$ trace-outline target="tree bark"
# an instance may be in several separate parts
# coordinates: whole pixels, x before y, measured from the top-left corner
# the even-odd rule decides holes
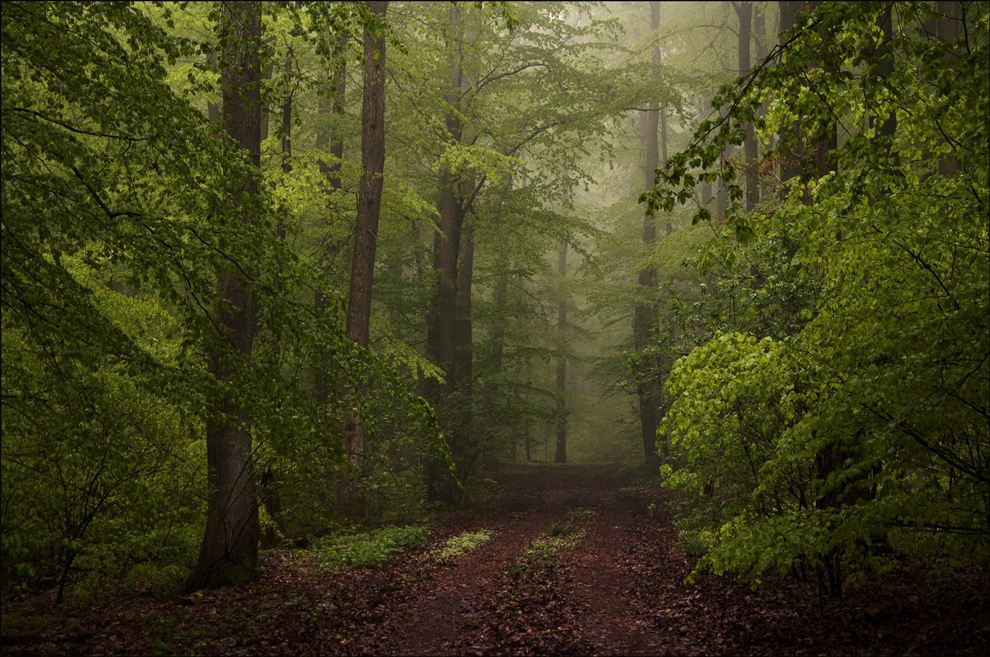
[[[647,368],[641,368],[637,390],[641,432],[645,459],[649,462],[656,461],[656,441],[658,400],[654,384],[648,380]],[[646,190],[652,189],[655,183],[656,171],[660,163],[659,133],[661,124],[661,109],[652,103],[642,124],[643,132],[641,136],[645,149],[645,160],[643,168]],[[645,302],[635,305],[633,321],[633,340],[635,349],[640,352],[647,346],[656,318],[656,311],[653,303]],[[637,275],[637,283],[648,293],[657,286],[655,268],[651,265],[641,269]],[[643,219],[643,241],[648,250],[652,250],[656,241],[656,229],[655,218],[647,214]],[[660,2],[651,2],[651,32],[659,28]],[[653,63],[656,72],[660,60],[660,47],[654,44]],[[652,76],[657,79],[657,72]]]
[[[457,276],[455,346],[455,387],[461,400],[461,406],[457,409],[456,434],[464,439],[472,434],[473,344],[472,295],[474,254],[474,223],[466,220],[462,228],[460,243],[461,253]]]
[[[330,154],[335,158],[329,166],[321,159],[318,163],[322,174],[327,177],[334,195],[342,189],[340,174],[344,146],[343,133],[335,127],[328,132],[323,130],[316,135],[316,148],[323,149],[329,144]],[[318,102],[318,114],[327,115],[344,105],[346,93],[346,63],[334,74],[334,97],[332,103],[329,98],[321,96]],[[328,397],[327,366],[326,354],[320,354],[314,381],[314,399],[319,404],[326,404]],[[327,310],[327,301],[321,290],[317,290],[314,307],[318,316]],[[328,211],[333,215],[334,200],[327,205]],[[324,254],[320,261],[326,261],[328,254]],[[346,42],[346,37],[342,37],[341,46]]]
[[[362,118],[362,172],[359,191],[346,328],[348,338],[363,348],[369,347],[371,305],[385,156],[384,131],[385,35],[366,28],[364,49],[365,67]],[[338,499],[348,517],[363,517],[363,500],[358,483],[363,459],[365,431],[359,417],[354,394],[355,388],[351,387],[346,395],[348,407],[345,413],[344,440],[349,461],[357,473],[353,476],[345,475]],[[384,21],[386,15],[388,2],[375,0],[367,3],[369,10]]]
[[[751,58],[752,25],[753,19],[753,4],[747,0],[742,0],[738,2],[733,2],[733,6],[737,14],[739,22],[738,60],[739,76],[748,76],[752,67]],[[749,123],[745,126],[744,153],[745,160],[744,165],[746,176],[746,208],[749,212],[756,206],[759,200],[758,177],[756,168],[758,154],[753,123]]]
[[[464,211],[459,194],[459,177],[448,167],[441,172],[441,195],[438,207],[440,218],[440,232],[434,236],[434,265],[437,276],[437,288],[429,318],[431,325],[428,329],[428,349],[434,351],[437,362],[445,373],[444,383],[438,387],[434,401],[440,412],[441,421],[449,431],[447,438],[451,453],[457,463],[465,448],[460,437],[451,425],[450,397],[454,393],[456,382],[457,268]],[[459,42],[462,34],[460,6],[450,5],[449,22],[453,35],[449,43],[450,79],[446,101],[449,108],[444,119],[451,144],[460,143],[462,136],[462,125],[456,113],[460,104],[462,81],[462,57]],[[428,473],[429,484],[428,491],[431,501],[440,501],[447,504],[453,504],[455,492],[449,478],[445,464],[438,462],[430,466]]]
[[[785,45],[786,33],[792,29],[797,15],[804,8],[804,2],[791,0],[778,2],[780,18],[779,33],[780,45]],[[803,149],[799,141],[794,147],[793,152],[781,162],[781,181],[785,182],[799,176],[802,172],[801,161],[803,154]],[[780,136],[782,140],[791,135],[800,135],[800,119],[785,127]]]
[[[567,307],[568,301],[564,286],[568,246],[565,241],[562,245],[558,260],[558,272],[560,277],[561,293],[558,309],[558,339],[560,343],[561,355],[556,368],[556,395],[558,416],[556,430],[555,463],[567,463],[566,448],[566,417],[567,413],[565,397],[567,360],[565,355],[567,344]]]
[[[253,469],[253,460],[247,410],[230,397],[211,400],[218,412],[207,421],[206,434],[209,493],[206,529],[197,564],[186,585],[187,591],[241,583],[254,577],[257,571],[260,528]],[[243,149],[247,150],[254,166],[260,166],[261,110],[259,41],[261,36],[261,5],[241,1],[224,6],[224,29],[232,32],[225,51],[226,65],[222,71],[223,122],[226,132]],[[221,383],[232,375],[234,367],[231,359],[244,361],[250,357],[257,321],[257,305],[248,283],[229,269],[221,274],[218,293],[229,305],[217,311],[219,325],[235,353],[214,352],[210,357],[208,367],[210,373]],[[245,224],[253,221],[250,205],[256,191],[248,181],[247,197],[239,191],[234,194]]]

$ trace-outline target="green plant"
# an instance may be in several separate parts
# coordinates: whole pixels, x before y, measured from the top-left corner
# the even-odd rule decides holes
[[[489,530],[483,529],[475,532],[465,532],[447,539],[441,546],[427,554],[425,558],[439,563],[469,553],[493,537],[496,532]]]
[[[681,531],[679,537],[681,550],[688,556],[694,558],[699,558],[704,556],[708,552],[710,545],[710,535],[708,532],[686,531]]]
[[[571,524],[563,523],[553,524],[545,533],[546,537],[567,536],[572,535],[580,531]]]
[[[352,568],[375,568],[385,562],[393,553],[423,548],[428,538],[429,532],[425,527],[412,525],[403,528],[387,527],[373,532],[333,537],[320,541],[314,549],[321,569],[326,570],[343,567]]]

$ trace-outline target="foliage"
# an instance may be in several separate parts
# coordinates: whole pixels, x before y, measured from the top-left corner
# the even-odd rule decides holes
[[[545,534],[547,537],[568,536],[576,533],[579,531],[574,526],[568,523],[559,523],[552,526],[546,530]]]
[[[312,549],[316,556],[322,569],[326,570],[344,567],[353,569],[376,568],[383,564],[393,553],[421,549],[427,542],[430,532],[423,526],[411,525],[404,527],[388,527],[370,532],[325,538],[318,541]]]
[[[262,175],[192,103],[209,96],[209,74],[195,79],[191,93],[179,95],[171,86],[176,62],[206,58],[211,45],[175,36],[171,5],[147,13],[129,3],[5,3],[3,9],[3,306],[3,586],[55,576],[63,586],[72,567],[110,574],[137,560],[187,562],[202,529],[205,449],[200,437],[217,399],[228,397],[247,412],[257,456],[284,475],[296,468],[338,470],[343,459],[337,434],[335,405],[313,403],[311,391],[299,386],[299,369],[322,353],[341,375],[363,382],[375,377],[381,395],[442,457],[445,448],[432,409],[408,391],[397,370],[346,341],[340,319],[330,312],[317,316],[303,298],[317,288],[330,300],[338,298],[316,269],[301,260],[279,234],[284,199],[261,182]],[[247,280],[260,307],[260,337],[251,358],[238,358],[216,322],[222,303],[217,281],[230,270]],[[216,354],[231,370],[223,380],[207,374],[206,354]],[[235,198],[252,198],[254,220],[243,224]]]
[[[462,533],[447,539],[437,548],[426,554],[426,559],[440,563],[458,558],[473,551],[483,544],[495,537],[495,531],[482,529],[477,531]]]
[[[677,397],[665,423],[680,443],[684,460],[667,465],[668,485],[688,491],[698,500],[701,525],[713,534],[711,549],[698,566],[750,575],[805,565],[829,572],[831,593],[841,594],[841,561],[884,567],[890,550],[944,560],[945,564],[985,563],[989,555],[990,454],[988,290],[990,286],[988,215],[988,28],[990,13],[983,3],[961,3],[961,17],[937,16],[924,4],[833,2],[800,16],[786,43],[738,84],[724,89],[714,104],[728,106],[729,119],[703,123],[689,149],[671,158],[662,174],[663,184],[645,196],[653,210],[689,201],[695,185],[723,176],[734,199],[741,198],[734,170],[713,168],[726,143],[742,143],[741,124],[755,119],[765,138],[782,135],[767,151],[768,162],[801,155],[804,168],[781,206],[744,216],[736,200],[728,225],[737,239],[712,245],[708,259],[749,257],[758,270],[742,288],[744,316],[725,323],[676,365],[668,387]],[[826,154],[835,171],[823,175],[816,148],[833,128],[839,130],[839,146]],[[959,28],[957,38],[935,38],[925,26],[947,19]],[[885,12],[893,12],[895,30],[885,46],[879,24]],[[707,209],[698,209],[696,222],[711,219]],[[885,61],[893,66],[890,75],[877,75]],[[765,119],[756,113],[764,101],[770,106]]]

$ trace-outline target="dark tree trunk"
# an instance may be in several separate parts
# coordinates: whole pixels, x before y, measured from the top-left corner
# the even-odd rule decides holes
[[[641,431],[645,458],[649,463],[656,460],[657,402],[656,385],[649,380],[644,366],[638,378],[637,390]],[[666,121],[661,121],[662,110],[652,103],[641,124],[643,131],[641,137],[645,150],[645,161],[643,167],[645,189],[652,189],[655,183],[656,171],[660,164],[660,145],[659,134],[662,122],[664,129]],[[633,320],[633,340],[635,349],[640,352],[647,346],[656,318],[656,310],[652,301],[636,304]],[[652,250],[656,242],[656,227],[655,218],[644,214],[643,225],[643,241],[648,250]],[[646,294],[657,286],[655,268],[651,265],[643,268],[637,275],[637,284],[647,290]],[[651,18],[651,32],[659,28],[660,2],[650,2]],[[656,43],[652,57],[654,72],[652,78],[658,80],[658,68],[660,61],[660,48]]]
[[[751,60],[752,27],[753,19],[753,3],[747,0],[732,3],[739,19],[738,66],[740,76],[748,76],[752,67]],[[759,200],[758,177],[756,168],[758,155],[754,129],[754,125],[750,123],[745,126],[744,152],[745,160],[744,165],[746,173],[746,208],[749,212],[755,207]]]
[[[254,577],[257,571],[260,528],[253,469],[253,458],[247,411],[232,398],[224,397],[212,401],[218,411],[206,424],[207,469],[210,494],[207,509],[207,525],[197,564],[185,586],[191,590],[241,583]],[[259,43],[261,35],[261,5],[244,2],[224,5],[224,29],[234,33],[228,41],[222,78],[224,127],[229,136],[248,152],[253,166],[260,166],[261,111]],[[257,321],[257,308],[249,284],[229,269],[221,275],[219,294],[229,305],[216,312],[226,340],[234,349],[211,354],[208,366],[209,372],[221,382],[233,374],[233,360],[245,360],[250,357]],[[255,189],[235,193],[235,201],[242,209],[242,222],[253,222],[250,206]]]
[[[804,1],[778,1],[780,17],[780,46],[786,42],[786,33],[793,28],[796,16],[804,7]],[[781,180],[785,182],[799,176],[802,172],[801,161],[803,152],[799,139],[792,151],[781,163]],[[797,139],[800,134],[800,121],[796,121],[784,129],[780,136],[783,141],[789,137]]]
[[[316,147],[322,149],[329,145],[329,151],[335,160],[328,166],[321,158],[319,165],[322,174],[326,176],[334,195],[342,189],[340,173],[344,144],[342,131],[334,127],[329,133],[322,131],[316,136]],[[336,108],[342,108],[345,102],[346,86],[346,65],[342,65],[334,74],[334,97],[332,103],[329,98],[321,96],[318,102],[318,113],[322,115],[330,114]],[[314,396],[317,403],[326,404],[328,397],[327,366],[327,354],[321,354],[316,369],[314,385]],[[322,291],[317,290],[314,307],[318,316],[327,310],[327,303]],[[328,204],[328,211],[334,214],[333,209],[334,202]],[[320,261],[327,261],[329,254],[323,254]],[[341,48],[346,42],[346,37],[342,37]],[[331,221],[335,218],[331,216]]]
[[[364,39],[365,75],[364,79],[362,121],[362,174],[360,182],[349,293],[349,300],[346,329],[348,338],[363,348],[369,347],[371,305],[385,156],[384,132],[385,34],[366,29]],[[363,502],[358,483],[363,459],[365,431],[355,408],[354,394],[352,388],[347,396],[348,408],[345,412],[344,440],[347,456],[356,473],[353,477],[345,474],[338,497],[346,517],[363,517]],[[388,1],[368,1],[369,11],[384,20]]]
[[[456,463],[465,449],[460,437],[451,425],[451,410],[450,398],[454,391],[456,382],[457,265],[464,212],[458,192],[460,187],[458,176],[448,168],[441,172],[441,195],[438,207],[440,218],[440,232],[434,236],[434,269],[437,280],[437,289],[430,312],[428,331],[428,351],[435,353],[436,361],[444,372],[445,380],[438,388],[433,399],[440,413],[441,422],[448,428],[448,444]],[[461,142],[462,127],[456,112],[460,105],[462,74],[462,57],[457,42],[461,35],[461,9],[456,5],[451,5],[449,12],[449,23],[454,34],[448,45],[451,77],[446,100],[449,108],[444,121],[452,142]],[[447,474],[446,465],[438,460],[428,468],[428,490],[431,500],[449,504],[454,502],[455,492]]]
[[[561,355],[556,368],[556,394],[558,416],[556,430],[555,463],[566,463],[566,416],[567,412],[565,397],[566,375],[567,361],[564,353],[567,347],[567,310],[568,300],[564,286],[568,246],[564,241],[559,255],[558,264],[558,272],[560,277],[561,293],[558,309],[558,339],[560,343]]]
[[[465,440],[472,435],[473,333],[472,308],[472,295],[474,252],[474,223],[466,221],[462,229],[460,242],[461,252],[457,275],[455,349],[455,386],[461,400],[461,406],[457,409],[456,434]]]

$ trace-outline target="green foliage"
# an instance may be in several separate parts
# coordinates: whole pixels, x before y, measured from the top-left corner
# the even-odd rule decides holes
[[[410,525],[405,527],[388,527],[370,532],[320,539],[312,549],[322,569],[326,570],[346,567],[354,569],[375,568],[381,565],[394,553],[420,549],[425,546],[430,532],[423,526]]]
[[[246,412],[259,462],[304,493],[324,515],[332,502],[325,485],[345,460],[339,443],[339,406],[315,403],[305,375],[319,359],[343,379],[376,383],[375,392],[403,427],[413,426],[423,448],[450,464],[433,409],[409,391],[398,369],[350,343],[336,313],[314,314],[309,300],[318,288],[331,306],[340,299],[319,270],[303,261],[280,234],[290,201],[310,212],[316,204],[301,185],[272,185],[194,104],[214,99],[216,72],[205,62],[214,45],[175,36],[202,33],[202,15],[179,6],[179,28],[168,5],[147,9],[128,4],[14,3],[3,6],[2,357],[3,587],[55,577],[63,585],[73,568],[100,577],[126,571],[135,562],[188,563],[202,534],[205,488],[203,428],[223,397]],[[259,307],[259,337],[249,358],[239,356],[215,320],[225,305],[217,287],[223,275],[242,277]],[[341,27],[350,21],[351,9],[308,11],[308,21]],[[387,360],[430,371],[406,350],[393,348]],[[174,65],[181,60],[189,85],[177,91]],[[207,353],[230,375],[216,378],[207,371]],[[250,199],[250,220],[236,200]],[[369,427],[375,405],[365,404]]]
[[[559,523],[552,526],[546,530],[545,534],[547,537],[568,536],[572,535],[578,532],[579,530],[569,523]]]
[[[425,559],[440,563],[458,558],[473,551],[495,536],[495,531],[483,529],[473,532],[464,532],[458,535],[446,539],[442,545],[426,554]]]
[[[833,2],[801,15],[786,45],[747,78],[723,90],[715,105],[732,103],[728,120],[703,125],[690,148],[669,160],[662,185],[648,194],[651,209],[668,208],[686,200],[699,177],[723,175],[733,187],[733,171],[712,168],[727,142],[741,143],[741,124],[755,119],[764,136],[781,133],[780,141],[766,152],[768,161],[793,155],[800,136],[788,126],[799,116],[806,146],[820,141],[837,125],[840,144],[826,156],[838,170],[826,174],[815,160],[815,148],[803,148],[803,175],[792,183],[786,200],[745,216],[736,205],[728,224],[737,240],[714,243],[705,255],[708,271],[730,273],[713,296],[726,301],[696,307],[708,325],[693,336],[703,344],[677,362],[667,386],[677,397],[660,431],[670,430],[681,451],[664,469],[666,485],[689,492],[696,502],[695,526],[684,539],[711,538],[699,567],[757,577],[765,570],[785,572],[803,564],[829,574],[833,594],[841,591],[840,562],[884,569],[892,552],[916,554],[944,564],[985,563],[990,554],[988,503],[990,499],[990,371],[988,232],[988,62],[990,14],[985,4],[964,2],[958,39],[933,38],[924,25],[935,17],[928,5]],[[891,41],[880,50],[879,15],[889,9],[896,15]],[[882,61],[893,62],[893,74],[877,76]],[[757,118],[757,108],[769,100],[767,117]]]

